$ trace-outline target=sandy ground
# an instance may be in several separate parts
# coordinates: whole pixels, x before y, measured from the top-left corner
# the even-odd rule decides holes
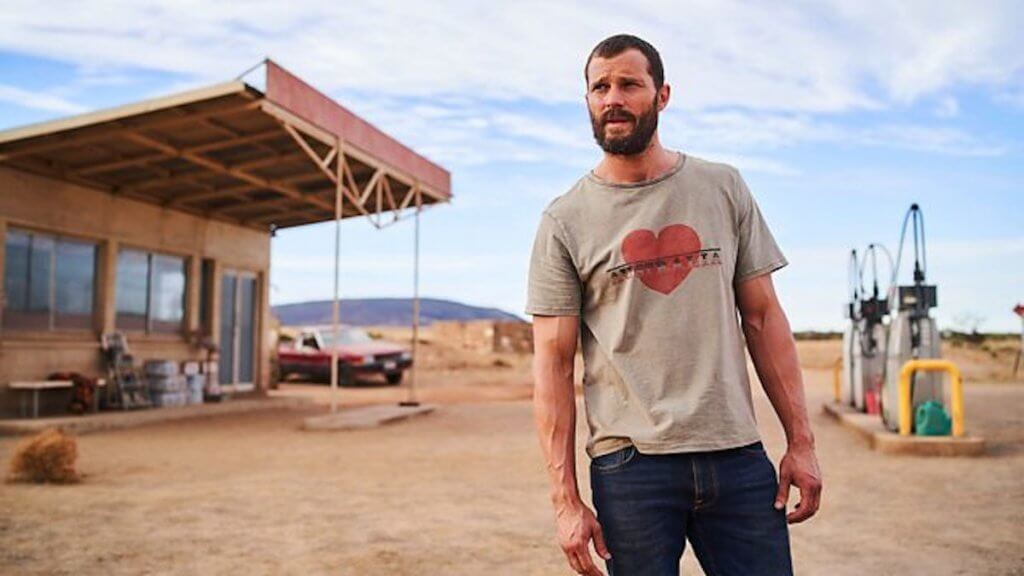
[[[0,574],[216,574],[525,575],[572,574],[556,546],[546,478],[532,427],[528,357],[498,357],[439,350],[435,349],[418,377],[419,398],[442,404],[434,414],[376,429],[348,432],[301,432],[297,426],[310,411],[283,411],[159,425],[83,436],[78,440],[84,483],[72,486],[0,485]],[[1010,382],[982,383],[968,379],[966,405],[968,432],[982,434],[993,444],[988,456],[976,459],[936,459],[879,455],[869,450],[860,438],[823,416],[819,406],[832,395],[829,366],[839,346],[828,343],[801,343],[807,390],[826,485],[823,507],[817,518],[791,530],[797,574],[845,575],[888,574],[1024,575],[1024,385]],[[762,432],[770,454],[777,460],[785,446],[781,431],[762,392],[755,393]],[[383,386],[341,390],[340,399],[346,406],[403,399],[407,391]],[[287,384],[274,393],[305,396],[326,404],[329,392],[323,385]],[[18,440],[0,437],[0,465],[6,465]],[[683,574],[701,574],[690,552],[686,551]],[[586,462],[580,454],[581,483],[587,493]]]

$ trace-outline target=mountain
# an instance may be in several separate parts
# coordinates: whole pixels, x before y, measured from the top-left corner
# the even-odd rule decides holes
[[[372,298],[370,299],[342,299],[339,306],[341,322],[346,325],[369,326],[397,326],[412,325],[412,298]],[[489,319],[511,321],[523,321],[519,316],[494,308],[484,308],[471,306],[447,300],[420,298],[420,325],[428,325],[436,321],[463,321]],[[283,326],[319,325],[330,324],[332,319],[332,302],[328,300],[279,305],[272,307],[272,311],[279,319]]]

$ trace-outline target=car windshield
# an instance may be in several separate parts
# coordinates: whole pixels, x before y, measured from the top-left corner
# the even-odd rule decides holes
[[[373,342],[372,338],[363,330],[351,328],[339,328],[338,340],[338,344],[343,345],[349,345]],[[332,330],[327,329],[320,332],[321,338],[325,346],[332,346],[334,342],[333,337]]]

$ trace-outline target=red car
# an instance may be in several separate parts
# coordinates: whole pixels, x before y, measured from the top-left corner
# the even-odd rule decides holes
[[[336,346],[339,364],[339,385],[354,385],[360,376],[381,374],[389,384],[397,385],[401,382],[404,371],[412,365],[412,355],[405,347],[392,343],[373,339],[362,329],[345,326],[339,328],[339,338]],[[324,329],[308,328],[282,331],[279,341],[278,352],[281,377],[286,377],[290,374],[300,374],[311,378],[330,381],[332,350],[332,331],[329,327]]]

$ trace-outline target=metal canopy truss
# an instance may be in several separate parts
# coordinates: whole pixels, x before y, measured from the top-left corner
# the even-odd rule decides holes
[[[389,225],[425,207],[450,200],[450,178],[446,172],[357,117],[273,63],[267,61],[268,87],[266,94],[238,80],[168,97],[0,133],[0,165],[64,180],[106,192],[213,219],[264,230],[332,220],[335,216],[335,193],[344,195],[342,218],[365,216],[377,229]]]

